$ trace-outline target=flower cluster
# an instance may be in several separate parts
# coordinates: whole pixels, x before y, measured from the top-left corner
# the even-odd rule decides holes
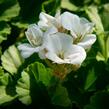
[[[87,19],[78,17],[77,15],[67,12],[60,14],[60,12],[56,13],[55,17],[53,17],[43,12],[41,12],[39,18],[40,19],[37,25],[35,24],[30,25],[25,33],[26,33],[26,36],[30,44],[27,43],[19,45],[18,47],[21,52],[22,56],[25,58],[29,57],[31,55],[36,52],[37,53],[38,53],[40,58],[43,59],[47,59],[57,64],[66,64],[79,65],[79,67],[84,60],[85,60],[86,56],[86,50],[90,48],[92,44],[96,41],[96,35],[94,34],[92,34],[94,24],[88,21]]]

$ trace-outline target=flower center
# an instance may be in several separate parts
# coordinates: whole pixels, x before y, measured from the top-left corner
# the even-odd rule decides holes
[[[59,52],[61,53],[58,53],[59,58],[64,59],[64,52]]]
[[[31,36],[29,39],[31,43],[32,46],[35,47],[40,46],[42,43],[42,38],[38,37],[37,39],[33,39]]]
[[[82,39],[83,38],[82,35],[77,35],[77,38],[74,39],[74,44],[78,44]]]

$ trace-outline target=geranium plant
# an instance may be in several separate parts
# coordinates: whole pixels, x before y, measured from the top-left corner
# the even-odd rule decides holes
[[[109,8],[108,1],[98,0],[90,1],[92,0],[47,0],[17,0],[2,0],[0,3],[1,8],[0,15],[0,109],[29,109],[33,108],[38,109],[108,109],[109,107],[109,60],[108,62],[109,54],[109,36],[108,32],[109,28]]]

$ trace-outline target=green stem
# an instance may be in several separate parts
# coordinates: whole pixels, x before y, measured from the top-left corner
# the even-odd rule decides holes
[[[106,36],[104,41],[105,53],[105,63],[107,63],[108,59],[108,44],[107,46],[108,42],[108,37]]]

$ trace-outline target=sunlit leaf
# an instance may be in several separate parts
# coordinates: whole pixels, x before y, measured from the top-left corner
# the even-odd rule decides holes
[[[8,36],[11,32],[11,28],[10,27],[6,22],[2,21],[0,23],[0,43],[5,40],[7,39],[7,34]]]
[[[23,71],[20,79],[18,80],[16,88],[16,91],[19,97],[19,100],[23,103],[27,105],[31,104],[32,100],[31,101],[30,90],[30,78],[29,74],[25,71]]]
[[[85,10],[90,19],[93,23],[95,23],[96,28],[97,30],[97,34],[100,34],[104,32],[104,30],[102,22],[98,12],[98,8],[95,6],[89,6],[91,7],[87,7],[86,10]]]
[[[78,9],[78,7],[77,7],[68,0],[62,0],[61,3],[61,7],[65,9],[67,9],[71,11],[77,11]]]
[[[3,69],[0,67],[0,105],[4,104],[8,102],[10,102],[16,98],[17,97],[14,93],[11,95],[9,94],[10,90],[7,91],[7,86],[9,83],[9,81],[10,77],[8,73],[4,73]],[[10,87],[11,87],[11,86],[10,85]],[[11,91],[12,93],[12,90]]]
[[[3,66],[5,70],[6,70],[13,75],[15,73],[16,73],[19,67],[22,63],[23,62],[22,58],[21,58],[17,48],[13,45],[9,47],[4,53],[1,57],[2,63]]]
[[[15,96],[11,96],[6,93],[6,87],[4,86],[0,86],[0,105],[11,101],[15,99],[17,97]]]
[[[28,27],[28,23],[20,22],[12,22],[13,25],[18,27],[19,28],[27,28]]]
[[[103,55],[99,52],[98,52],[96,56],[97,61],[105,61],[105,59]]]
[[[0,21],[8,21],[15,17],[19,15],[20,8],[18,3],[13,4],[12,6],[8,7],[7,8],[1,15],[0,17]],[[11,5],[11,2],[14,2],[11,0],[10,3]],[[7,0],[7,2],[8,2],[8,1]]]
[[[97,6],[91,6],[85,9],[85,10],[90,19],[95,25],[96,30],[95,30],[98,37],[97,38],[100,46],[100,50],[101,54],[105,57],[105,62],[107,59],[107,53],[105,45],[106,41],[105,43],[105,33],[102,21],[101,20],[99,13],[98,8]]]

